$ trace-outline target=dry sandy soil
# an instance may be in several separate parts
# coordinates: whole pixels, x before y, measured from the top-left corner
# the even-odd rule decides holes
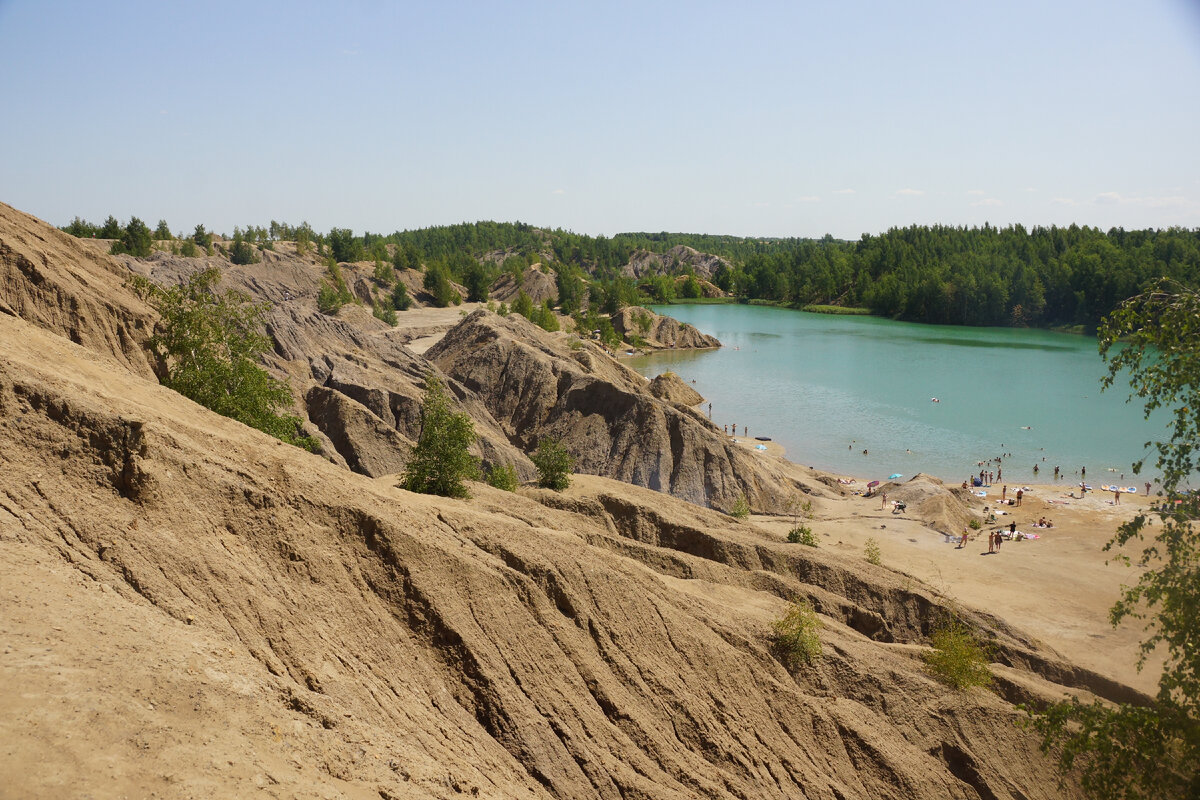
[[[1149,693],[1155,692],[1162,659],[1151,657],[1141,672],[1136,667],[1142,630],[1131,621],[1113,628],[1107,614],[1125,584],[1133,584],[1141,573],[1139,567],[1122,565],[1102,550],[1121,524],[1147,511],[1152,499],[1140,494],[1123,494],[1118,506],[1110,493],[1090,492],[1080,499],[1078,488],[1065,482],[1029,486],[1020,507],[1005,506],[996,523],[972,532],[964,549],[954,537],[933,531],[907,513],[893,513],[891,500],[884,506],[879,496],[816,501],[810,525],[823,545],[845,553],[862,553],[868,537],[878,542],[886,565],[925,582],[959,604],[990,612],[1044,640],[1074,661]],[[1039,540],[1005,541],[998,552],[988,553],[987,534],[1016,520],[1018,531],[1038,534]],[[784,537],[795,523],[794,516],[755,516],[756,523]],[[984,519],[983,508],[998,509],[999,489],[988,487],[989,496],[972,502],[977,518]],[[760,457],[783,459],[783,447],[769,441]],[[1048,530],[1031,527],[1043,516],[1054,523]],[[739,443],[752,450],[759,443],[739,437]],[[857,480],[847,488],[861,490],[865,481]]]
[[[0,203],[0,798],[50,797],[495,798],[810,798],[814,800],[1083,798],[1073,782],[1060,786],[1015,706],[1075,693],[1139,700],[1122,681],[1150,688],[1131,668],[1136,633],[1108,629],[1103,616],[1128,572],[1105,567],[1098,547],[1134,506],[1110,507],[1102,496],[1050,507],[1061,491],[1039,486],[1016,513],[1019,528],[1044,513],[1056,522],[1043,538],[982,556],[978,542],[959,550],[938,531],[977,512],[932,480],[913,478],[888,493],[923,499],[900,516],[768,451],[744,455],[773,461],[754,475],[795,472],[822,546],[814,549],[785,542],[791,518],[759,516],[746,523],[667,495],[602,477],[579,475],[563,494],[524,485],[516,494],[473,483],[467,501],[414,495],[398,488],[396,474],[362,475],[216,415],[159,385],[144,351],[154,314],[124,286],[127,267]],[[933,678],[922,661],[934,625],[951,611],[994,645],[994,689],[955,692]],[[801,666],[772,645],[772,625],[796,598],[812,601],[821,624],[821,658]],[[866,564],[861,549],[868,536],[880,541],[884,566]],[[592,374],[583,400],[593,401],[614,386]]]

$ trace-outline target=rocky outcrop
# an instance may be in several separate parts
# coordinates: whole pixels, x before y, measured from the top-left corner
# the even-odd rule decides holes
[[[647,387],[651,394],[660,399],[672,403],[690,407],[695,406],[703,402],[704,398],[675,373],[671,372],[665,372],[652,379]]]
[[[701,332],[693,326],[678,321],[671,317],[659,315],[643,307],[629,306],[622,309],[612,317],[612,323],[615,330],[628,340],[635,336],[641,337],[650,348],[701,349],[721,347],[720,340]]]
[[[721,267],[730,268],[729,262],[719,256],[700,252],[688,246],[677,245],[662,253],[656,253],[640,250],[633,253],[629,261],[622,269],[622,274],[636,279],[648,275],[662,274],[673,275],[690,268],[701,279],[709,281]]]
[[[535,305],[550,300],[552,306],[558,303],[558,290],[555,276],[549,273],[539,264],[535,264],[523,270],[521,281],[516,281],[511,273],[504,273],[493,283],[489,291],[489,297],[497,302],[513,303],[522,289]]]
[[[662,491],[701,505],[730,509],[742,495],[757,509],[783,509],[797,491],[807,491],[776,467],[728,441],[701,413],[654,397],[645,380],[588,342],[572,351],[565,336],[549,334],[513,314],[503,318],[480,309],[465,319],[426,354],[446,373],[479,396],[511,441],[530,452],[543,437],[559,439],[574,456],[576,471],[609,477]]]

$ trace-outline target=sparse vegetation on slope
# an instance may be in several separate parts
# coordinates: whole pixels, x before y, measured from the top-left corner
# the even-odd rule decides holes
[[[290,386],[267,373],[257,362],[270,347],[270,340],[262,331],[262,322],[270,304],[252,302],[247,295],[232,289],[220,294],[215,288],[220,279],[220,271],[212,269],[197,273],[179,286],[163,288],[139,277],[132,280],[137,291],[162,315],[160,328],[150,340],[150,346],[167,367],[162,383],[204,406],[289,443],[312,450],[316,448],[316,441],[300,433],[301,419],[285,412],[293,402]]]

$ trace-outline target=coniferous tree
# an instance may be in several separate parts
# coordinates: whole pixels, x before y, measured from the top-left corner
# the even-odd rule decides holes
[[[466,412],[453,412],[450,396],[439,378],[431,372],[426,377],[426,392],[421,409],[421,427],[416,444],[401,483],[402,488],[414,492],[464,498],[469,496],[465,480],[478,478],[478,460],[468,452],[476,437],[472,422]]]

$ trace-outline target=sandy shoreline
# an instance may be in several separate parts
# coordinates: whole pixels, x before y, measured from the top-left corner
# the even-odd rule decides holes
[[[819,474],[853,481],[842,485],[846,494],[839,498],[814,498],[810,518],[803,521],[815,531],[821,546],[861,555],[868,537],[876,540],[882,552],[884,565],[924,582],[958,603],[993,614],[1056,649],[1072,661],[1152,694],[1161,670],[1161,658],[1151,657],[1142,671],[1137,671],[1138,646],[1144,635],[1140,623],[1131,620],[1114,629],[1107,614],[1120,595],[1122,585],[1135,583],[1143,570],[1123,565],[1102,549],[1121,524],[1148,510],[1157,497],[1147,496],[1139,483],[1136,494],[1122,494],[1116,504],[1113,493],[1092,490],[1081,496],[1077,482],[1064,477],[1057,482],[1008,485],[1007,498],[1014,499],[1017,488],[1025,488],[1020,505],[999,505],[1004,485],[975,487],[968,505],[983,527],[970,531],[968,545],[961,547],[955,538],[934,531],[908,513],[896,513],[880,495],[862,496],[869,479],[814,469]],[[1023,533],[1037,535],[1036,539],[1003,542],[998,552],[988,553],[988,533],[1013,524]],[[795,469],[809,469],[786,460],[779,444],[731,436],[740,447],[768,446],[755,452]],[[754,515],[756,523],[784,539],[798,519],[788,515]],[[1053,528],[1038,528],[1033,525],[1043,517],[1053,522]],[[995,523],[985,524],[986,510],[997,515]],[[961,486],[961,479],[944,483],[948,487]],[[905,476],[893,482],[901,485],[914,477]],[[886,490],[887,476],[876,476]],[[1090,484],[1097,490],[1106,481]],[[1141,550],[1126,550],[1135,557]]]
[[[983,526],[971,532],[965,548],[953,537],[936,532],[908,513],[898,513],[880,495],[862,496],[868,481],[853,477],[843,497],[814,499],[810,518],[805,521],[817,535],[820,546],[861,555],[868,538],[874,538],[882,551],[884,565],[924,582],[961,605],[989,612],[1044,642],[1074,662],[1152,694],[1161,670],[1161,659],[1152,657],[1140,673],[1136,667],[1143,627],[1135,620],[1114,628],[1109,621],[1108,611],[1119,597],[1122,585],[1135,583],[1143,570],[1123,565],[1102,549],[1123,523],[1148,510],[1155,498],[1146,496],[1139,485],[1137,494],[1122,494],[1118,505],[1111,493],[1092,491],[1081,497],[1077,486],[1068,482],[1027,484],[1020,505],[999,505],[1002,486],[978,488],[986,497],[972,496],[968,506]],[[1039,538],[1004,542],[997,553],[988,553],[988,533],[1014,524],[1016,530]],[[793,516],[756,515],[758,524],[784,539],[797,520]],[[1042,517],[1054,522],[1051,528],[1034,527]],[[997,515],[994,523],[986,524],[985,509]],[[1014,498],[1017,486],[1009,485],[1008,498]],[[913,478],[908,476],[894,481],[900,485]],[[1127,550],[1134,557],[1140,550]]]

